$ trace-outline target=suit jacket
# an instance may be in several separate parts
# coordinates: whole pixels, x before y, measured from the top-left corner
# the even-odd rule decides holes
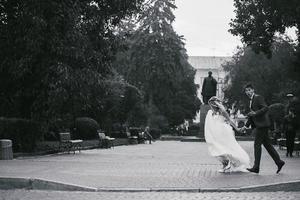
[[[268,111],[268,106],[265,101],[263,97],[259,95],[255,94],[254,94],[251,105],[250,109],[256,113],[254,116],[248,116],[248,119],[246,123],[246,127],[249,127],[250,125],[254,128],[263,128],[268,127],[271,125],[269,116]]]
[[[298,122],[295,114],[295,116],[292,116],[289,114],[284,117],[283,126],[283,131],[286,132],[296,132],[296,131],[298,128]]]

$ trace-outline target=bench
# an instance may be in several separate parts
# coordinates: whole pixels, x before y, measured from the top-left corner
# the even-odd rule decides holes
[[[126,135],[128,135],[129,143],[132,144],[143,144],[148,140],[150,144],[150,138],[145,134],[141,128],[137,127],[130,127],[129,129],[129,133]]]
[[[102,148],[109,148],[113,147],[114,149],[114,144],[115,138],[112,138],[108,136],[106,136],[104,132],[98,132],[99,142],[99,147]]]
[[[286,139],[284,138],[281,138],[277,139],[277,142],[279,146],[279,149],[284,149],[285,146],[286,148]]]
[[[72,150],[74,153],[75,155],[75,151],[78,150],[80,153],[80,151],[82,148],[82,144],[83,140],[78,139],[76,140],[72,140],[69,132],[64,132],[66,133],[59,133],[59,149],[60,151],[65,150],[69,153]]]
[[[286,139],[284,138],[281,138],[277,139],[277,140],[279,147],[279,149],[284,150],[282,149],[286,148]],[[300,156],[300,141],[298,140],[297,139],[294,143],[294,151],[295,151],[297,156]]]
[[[138,144],[139,142],[138,141],[138,137],[136,136],[128,136],[128,140],[129,144]]]

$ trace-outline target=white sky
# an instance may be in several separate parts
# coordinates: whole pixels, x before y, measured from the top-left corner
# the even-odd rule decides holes
[[[242,45],[239,38],[228,33],[230,19],[235,17],[233,2],[233,0],[175,0],[176,7],[178,8],[173,11],[176,18],[173,26],[178,35],[183,35],[185,39],[187,52],[189,56],[232,56],[234,53],[238,45]]]
[[[186,45],[185,47],[189,56],[232,56],[236,51],[236,46],[242,46],[242,44],[239,37],[233,35],[228,32],[231,19],[235,18],[233,0],[175,0],[176,7],[178,8],[173,11],[176,18],[173,26],[178,35],[183,35],[186,40]],[[297,37],[295,32],[297,28],[289,28],[286,32],[287,35],[296,42]]]

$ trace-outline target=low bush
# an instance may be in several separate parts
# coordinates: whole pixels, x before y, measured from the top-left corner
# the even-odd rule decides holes
[[[186,135],[191,136],[195,136],[199,135],[200,131],[200,123],[193,123],[189,126],[188,131]]]
[[[95,139],[98,137],[97,134],[97,130],[101,129],[98,123],[98,122],[91,118],[85,117],[79,117],[81,118],[76,118],[74,125],[71,129],[73,139],[81,139],[85,140],[90,139]]]
[[[49,141],[55,141],[59,140],[59,133],[64,132],[70,132],[70,124],[72,124],[71,120],[68,119],[64,120],[59,118],[57,119],[53,119],[48,122],[46,130],[44,136],[44,140]]]
[[[12,140],[13,146],[13,151],[16,152],[33,152],[36,146],[36,142],[42,138],[42,133],[41,128],[39,123],[31,120],[22,119],[18,118],[0,118],[0,138],[3,139],[8,139]]]
[[[150,133],[154,140],[155,139],[159,139],[161,136],[161,129],[153,128],[151,128],[150,131]]]
[[[269,113],[271,121],[272,124],[271,129],[278,129],[281,125],[283,121],[285,114],[285,106],[283,104],[279,103],[276,103],[269,106]]]
[[[198,131],[200,130],[200,123],[193,123],[189,126],[189,130],[193,130]]]
[[[119,131],[115,130],[111,132],[111,136],[109,137],[118,138],[128,138],[128,136],[126,132],[124,131]]]

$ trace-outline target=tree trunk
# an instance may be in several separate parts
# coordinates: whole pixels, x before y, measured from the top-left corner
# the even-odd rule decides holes
[[[149,95],[148,105],[148,109],[147,122],[147,126],[151,127],[150,126],[151,122],[151,118],[153,114],[153,96],[151,92]]]

